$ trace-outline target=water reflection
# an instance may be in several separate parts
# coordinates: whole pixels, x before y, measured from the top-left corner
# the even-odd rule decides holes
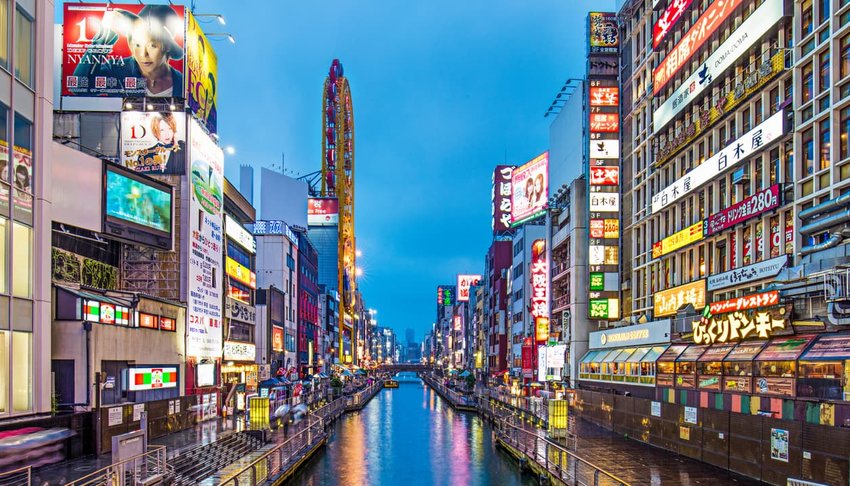
[[[331,433],[328,445],[292,479],[291,484],[351,486],[397,484],[405,486],[422,485],[531,485],[535,483],[531,477],[523,477],[508,455],[496,450],[489,425],[474,414],[456,412],[430,389],[420,383],[402,383],[398,389],[381,391],[361,412],[347,415],[338,421]]]

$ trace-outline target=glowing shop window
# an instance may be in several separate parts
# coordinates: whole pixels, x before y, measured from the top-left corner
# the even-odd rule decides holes
[[[18,332],[16,331],[12,333],[12,367],[14,374],[12,381],[13,387],[13,412],[19,412],[32,410],[32,334],[27,332]]]
[[[15,267],[13,273],[13,295],[16,297],[32,298],[32,229],[15,221],[13,224],[13,253],[12,258],[15,263]]]

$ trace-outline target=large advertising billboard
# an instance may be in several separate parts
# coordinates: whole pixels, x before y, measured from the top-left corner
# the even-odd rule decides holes
[[[492,204],[491,208],[492,220],[492,226],[494,233],[498,233],[510,231],[511,227],[512,199],[512,184],[511,179],[513,170],[513,166],[500,165],[495,167],[492,183]]]
[[[696,281],[661,291],[656,292],[653,296],[654,304],[654,316],[657,318],[676,314],[679,309],[690,303],[697,310],[702,310],[706,304],[706,279],[701,279]]]
[[[191,249],[188,259],[189,282],[187,299],[188,305],[187,328],[187,356],[206,358],[220,357],[222,352],[222,330],[223,242],[222,210],[223,206],[223,174],[224,156],[221,150],[196,120],[190,120],[190,197],[188,235]]]
[[[712,35],[744,0],[716,0],[706,10],[670,52],[653,71],[653,94],[657,95],[664,87],[668,81],[674,77],[682,67],[688,65],[691,57]],[[683,82],[680,86],[688,86]]]
[[[772,186],[764,189],[749,197],[710,216],[706,221],[706,237],[720,232],[779,207],[781,200],[781,196],[778,183]]]
[[[103,4],[66,2],[64,8],[62,71],[62,96],[155,97],[182,98],[184,94],[184,7],[179,5]]]
[[[692,4],[694,0],[671,0],[662,14],[660,15],[653,28],[653,49],[657,49],[660,44],[673,27]]]
[[[737,61],[743,55],[760,40],[762,36],[778,22],[784,15],[784,0],[767,0],[740,25],[712,54],[701,67],[697,68],[661,105],[653,114],[653,129],[656,133],[669,123],[715,80],[720,79],[725,71],[733,66]],[[722,0],[718,0],[713,6]]]
[[[121,162],[123,166],[136,172],[151,174],[170,174],[177,175],[185,173],[186,155],[185,112],[146,112],[128,111],[121,114]]]
[[[619,46],[619,31],[616,13],[610,12],[590,12],[588,17],[589,49],[589,53],[612,53],[616,54]]]
[[[468,302],[470,299],[470,291],[471,287],[479,285],[482,277],[481,275],[458,274],[457,279],[457,285],[458,293],[457,298],[458,302]]]
[[[104,174],[104,233],[123,240],[170,250],[172,242],[172,190],[168,185],[152,179],[142,177],[113,165],[106,163]]]
[[[704,235],[704,221],[699,222],[673,234],[653,244],[652,251],[652,258],[658,258],[699,241],[703,239]]]
[[[760,151],[781,137],[785,133],[784,112],[781,110],[733,142],[727,145],[720,151],[661,191],[652,196],[652,213],[657,212],[705,184],[735,167],[738,163]]]
[[[548,152],[544,152],[519,168],[512,170],[512,225],[515,226],[539,216],[543,215],[548,199]]]
[[[308,198],[308,206],[307,221],[309,226],[316,226],[337,225],[339,221],[339,206],[338,199],[334,198]]]
[[[217,76],[217,56],[209,41],[194,16],[190,12],[187,16],[186,55],[186,98],[189,110],[207,129],[212,134],[217,133],[217,110],[216,106],[218,81]]]
[[[545,239],[539,239],[534,241],[531,248],[532,253],[530,277],[531,291],[531,315],[534,322],[535,334],[537,343],[544,342],[549,339],[550,329],[549,324],[550,320],[549,307],[549,275],[548,254]]]

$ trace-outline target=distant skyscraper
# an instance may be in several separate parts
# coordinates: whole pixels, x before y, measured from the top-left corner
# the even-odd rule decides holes
[[[410,344],[415,342],[415,333],[414,329],[410,328],[406,328],[406,340],[407,344]]]
[[[253,206],[254,172],[253,167],[243,163],[240,167],[240,171],[239,184],[240,192]]]

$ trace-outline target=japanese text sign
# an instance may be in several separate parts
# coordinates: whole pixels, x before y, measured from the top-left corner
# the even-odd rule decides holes
[[[777,330],[785,330],[787,323],[787,316],[784,307],[772,310],[746,311],[741,311],[715,316],[708,314],[692,323],[694,342],[698,344],[708,344],[732,342],[750,338],[768,339]]]
[[[652,250],[652,257],[657,258],[682,248],[703,239],[704,235],[703,228],[703,222],[701,221],[666,238],[654,244]]]
[[[694,308],[700,309],[705,307],[706,295],[706,282],[704,278],[696,281],[666,290],[656,292],[653,296],[654,302],[654,317],[660,317],[674,315],[683,305],[692,304]]]

